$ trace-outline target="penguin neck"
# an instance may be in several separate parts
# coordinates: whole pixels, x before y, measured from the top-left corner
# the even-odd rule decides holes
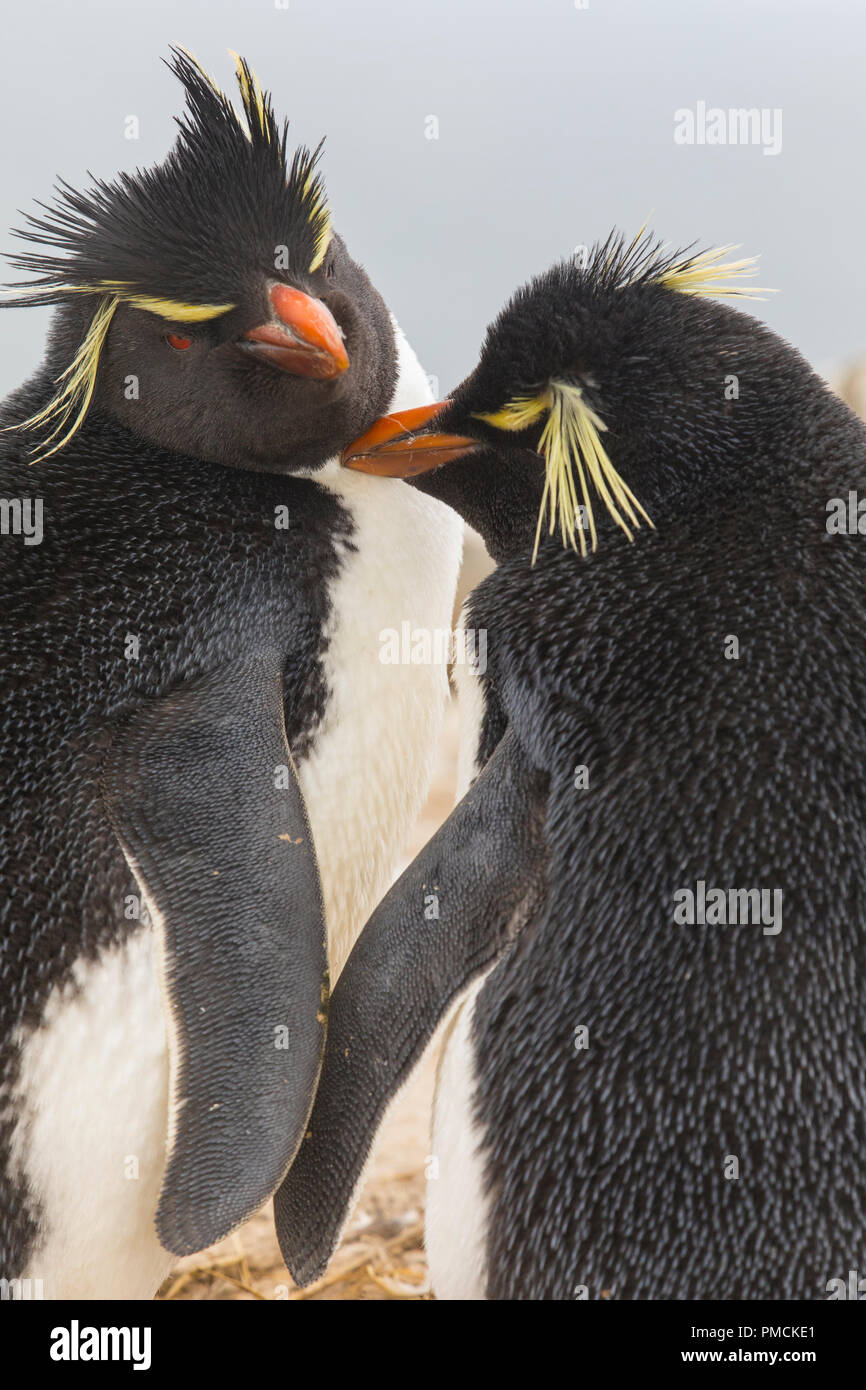
[[[481,535],[493,560],[499,564],[514,556],[531,554],[534,544],[543,487],[544,471],[538,456],[527,451],[508,453],[483,450],[407,480],[410,486],[447,504]]]
[[[394,316],[390,315],[395,351],[392,394],[385,413],[388,414],[431,403],[434,399],[431,384],[417,357]],[[359,475],[342,468],[339,463],[338,450],[347,441],[342,440],[337,443],[332,456],[319,469],[299,469],[299,475],[325,485],[334,493],[348,500],[358,497]]]

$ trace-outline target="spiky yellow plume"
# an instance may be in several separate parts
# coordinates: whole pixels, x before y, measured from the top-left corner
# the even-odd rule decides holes
[[[475,416],[496,428],[519,432],[547,414],[539,441],[539,451],[545,459],[545,479],[532,559],[536,560],[546,513],[551,536],[559,526],[564,547],[569,545],[586,556],[588,528],[592,551],[598,548],[591,488],[598,494],[615,523],[633,540],[631,527],[640,528],[639,514],[651,528],[654,523],[614,467],[600,439],[607,426],[585,400],[580,385],[562,380],[552,380],[546,390],[534,397],[517,397],[496,412],[480,413]],[[583,506],[588,526],[582,526],[579,508]]]
[[[742,280],[755,274],[756,257],[725,261],[725,257],[740,248],[733,244],[696,252],[689,248],[675,251],[648,232],[646,221],[627,245],[622,233],[612,232],[605,241],[595,247],[589,262],[584,268],[588,282],[601,290],[620,291],[642,285],[659,285],[677,292],[707,296],[733,296],[756,298],[775,291],[741,284]]]
[[[269,141],[271,137],[270,127],[266,117],[266,109],[265,98],[258,77],[245,61],[234,50],[229,50],[230,55],[235,61],[237,79],[247,120],[250,126],[255,122],[261,134]]]
[[[40,462],[59,451],[68,443],[84,421],[94,390],[101,354],[114,313],[121,302],[172,321],[187,322],[205,321],[226,313],[235,306],[195,305],[135,293],[119,282],[106,281],[91,287],[68,287],[67,293],[99,293],[108,291],[101,300],[74,359],[54,383],[60,388],[45,407],[15,427],[31,431],[54,422],[55,428],[41,442],[31,463]],[[69,428],[52,448],[46,449],[68,423]]]
[[[734,244],[709,249],[666,266],[655,282],[677,292],[702,296],[760,298],[775,291],[741,284],[726,285],[722,282],[729,280],[737,281],[742,277],[756,275],[757,257],[748,257],[726,262],[723,258],[740,247]]]
[[[326,209],[323,214],[316,214],[318,224],[315,231],[315,252],[308,269],[311,273],[320,267],[323,262],[331,240],[331,222],[330,215]]]
[[[132,307],[151,313],[168,320],[187,323],[206,322],[229,312],[236,306],[230,303],[217,305],[211,304],[197,304],[138,293],[133,287],[118,281],[101,281],[98,286],[84,288],[83,292],[92,293],[107,291]]]
[[[325,200],[324,191],[318,176],[311,173],[304,186],[303,195],[309,203],[309,221],[313,228],[315,238],[314,255],[308,267],[310,274],[320,267],[324,260],[332,235],[331,215]]]
[[[246,61],[232,50],[228,50],[236,64],[236,75],[247,124],[246,131],[248,135],[255,127],[269,144],[272,138],[272,126],[267,99],[256,74]],[[314,233],[314,252],[308,271],[313,272],[322,265],[332,236],[331,218],[320,177],[311,170],[302,188],[302,198],[306,202],[308,219]],[[211,78],[188,52],[188,58],[211,85],[223,101],[227,100]]]
[[[549,394],[545,393],[536,397],[526,396],[517,397],[495,412],[475,412],[474,417],[482,420],[492,426],[507,431],[520,431],[531,425],[550,408]]]
[[[40,462],[62,449],[78,430],[86,415],[94,390],[101,351],[114,313],[119,301],[115,295],[101,300],[83,340],[73,360],[57,379],[56,384],[61,388],[45,407],[19,425],[20,429],[35,429],[54,423],[54,429],[41,443],[32,463]],[[52,448],[45,449],[70,422],[70,427]]]
[[[195,68],[200,75],[210,86],[216,95],[224,100],[224,95],[215,80],[204,68],[191,52],[181,45],[178,44],[174,46],[174,50],[183,54],[191,65]]]
[[[640,525],[638,514],[652,527],[651,519],[614,467],[601,441],[606,425],[584,399],[580,385],[555,379],[549,386],[549,413],[540,437],[539,448],[545,460],[546,475],[533,553],[533,564],[537,555],[545,512],[549,512],[549,532],[553,535],[558,522],[564,544],[576,549],[575,533],[578,537],[581,556],[587,553],[585,529],[580,523],[574,474],[576,470],[593,552],[598,548],[590,485],[594,488],[612,518],[631,541],[634,536],[622,513],[636,530]]]
[[[233,303],[217,304],[199,304],[140,293],[128,282],[105,279],[97,281],[92,284],[62,285],[52,286],[51,294],[53,302],[62,302],[64,297],[78,294],[103,296],[107,295],[140,310],[151,313],[171,321],[189,323],[204,322],[226,314],[236,307]],[[13,288],[3,292],[11,303],[17,300],[19,292]]]

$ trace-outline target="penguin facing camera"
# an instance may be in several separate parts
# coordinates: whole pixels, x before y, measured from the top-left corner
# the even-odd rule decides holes
[[[339,468],[338,451],[385,410],[414,407],[432,398],[420,365],[370,280],[332,228],[316,151],[289,151],[286,129],[247,63],[238,58],[239,111],[188,54],[175,49],[170,65],[187,96],[176,144],[162,164],[78,191],[61,183],[55,204],[30,219],[16,264],[32,277],[7,302],[56,307],[43,364],[0,411],[0,493],[39,504],[44,528],[38,546],[4,537],[0,551],[0,604],[3,610],[0,851],[0,1274],[40,1280],[46,1297],[151,1297],[177,1255],[209,1246],[257,1209],[281,1181],[304,1130],[321,1062],[329,982],[387,882],[403,828],[421,809],[448,687],[444,668],[382,666],[376,636],[408,615],[433,628],[450,625],[463,525],[450,509],[395,482],[388,489]]]

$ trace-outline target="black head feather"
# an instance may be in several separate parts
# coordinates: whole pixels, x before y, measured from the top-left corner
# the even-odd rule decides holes
[[[319,149],[287,153],[287,122],[280,124],[248,63],[237,57],[240,112],[187,53],[175,49],[169,66],[185,87],[186,105],[175,146],[161,165],[96,181],[83,193],[61,182],[55,200],[20,233],[30,245],[13,263],[37,277],[4,301],[9,306],[57,304],[43,368],[28,385],[26,417],[17,405],[13,422],[34,464],[65,451],[74,437],[84,451],[106,412],[127,427],[133,437],[227,466],[288,472],[320,466],[377,416],[392,397],[397,372],[394,334],[385,304],[332,227],[317,166]],[[314,315],[327,313],[342,342],[348,364],[319,381],[291,360],[278,372],[267,356],[250,351],[250,336],[262,327],[271,332],[277,313],[271,293],[282,285],[306,298]],[[298,337],[282,326],[291,347]]]
[[[483,446],[412,482],[452,504],[482,533],[499,558],[510,550],[535,548],[547,532],[585,553],[617,527],[629,538],[687,509],[706,509],[713,489],[742,488],[755,459],[767,456],[780,468],[776,442],[806,398],[815,412],[835,408],[797,352],[754,319],[714,300],[718,296],[766,294],[741,280],[752,273],[752,260],[727,260],[731,248],[672,250],[641,231],[632,241],[615,232],[592,250],[583,266],[576,258],[556,265],[518,290],[488,329],[477,365],[427,427],[429,432],[466,436]]]
[[[240,274],[273,274],[277,248],[286,247],[286,271],[306,273],[321,255],[330,230],[323,185],[316,168],[320,149],[299,148],[288,163],[287,149],[288,121],[278,123],[269,98],[244,60],[238,58],[238,78],[245,120],[189,55],[175,48],[169,66],[186,88],[186,111],[178,120],[180,131],[175,146],[162,165],[119,175],[110,182],[94,178],[90,189],[81,193],[60,179],[54,205],[40,204],[45,215],[26,215],[26,226],[14,234],[52,250],[23,252],[10,257],[13,265],[38,277],[7,303],[22,305],[54,304],[70,290],[101,289],[119,282],[132,293],[186,303],[212,303],[235,303]]]

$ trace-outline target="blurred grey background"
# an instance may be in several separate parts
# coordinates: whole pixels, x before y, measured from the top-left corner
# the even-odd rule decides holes
[[[161,61],[173,41],[189,48],[225,89],[233,85],[232,47],[249,59],[300,143],[327,137],[323,166],[336,225],[380,288],[443,391],[471,369],[485,325],[519,282],[618,225],[633,232],[652,210],[652,227],[675,244],[741,242],[745,253],[761,253],[760,282],[781,292],[755,310],[825,371],[866,352],[864,236],[866,115],[866,8],[860,0],[427,0],[57,0],[13,5],[5,0],[5,61],[0,103],[3,136],[2,249],[15,245],[6,231],[37,198],[47,198],[58,173],[73,183],[160,160],[171,145],[181,89]],[[760,145],[675,144],[674,112],[706,107],[782,109],[781,151],[766,155]],[[39,360],[48,310],[8,310],[0,321],[0,395],[22,380]],[[132,114],[140,121],[139,139],[124,137]]]

